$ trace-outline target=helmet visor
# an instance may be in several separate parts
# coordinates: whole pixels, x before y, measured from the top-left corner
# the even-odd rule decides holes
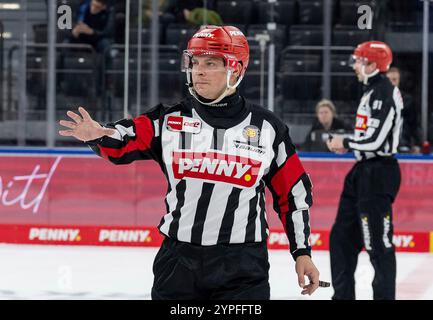
[[[201,56],[218,57],[223,59],[225,69],[234,71],[237,68],[238,62],[235,57],[229,54],[219,52],[215,51],[196,49],[192,49],[188,50],[184,50],[183,52],[181,68],[182,72],[186,72],[193,69],[194,56]]]
[[[361,64],[366,65],[368,64],[368,59],[364,57],[360,57],[353,54],[351,55],[350,56],[348,62],[348,66],[352,67],[354,66],[356,62],[360,62]]]

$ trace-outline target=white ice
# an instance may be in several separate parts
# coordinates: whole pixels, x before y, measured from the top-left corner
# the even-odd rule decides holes
[[[158,248],[105,247],[77,246],[58,246],[12,245],[0,245],[0,299],[150,299],[150,292],[153,280],[152,264]],[[431,269],[433,262],[433,254],[425,253],[397,253],[397,299],[433,299],[433,273]],[[294,270],[294,262],[285,250],[271,250],[269,255],[271,267],[270,272],[271,299],[312,299],[329,300],[334,292],[332,288],[320,288],[311,296],[303,296],[297,284],[297,277]],[[371,283],[374,273],[366,253],[361,252],[356,273],[357,299],[372,299]],[[313,259],[321,274],[321,280],[331,281],[329,257],[329,251],[314,251]]]

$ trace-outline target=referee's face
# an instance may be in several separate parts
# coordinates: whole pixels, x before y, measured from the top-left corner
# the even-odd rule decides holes
[[[364,81],[365,75],[368,75],[372,73],[376,70],[377,66],[375,62],[369,62],[363,61],[359,59],[356,59],[355,63],[353,65],[353,69],[357,77],[359,82],[360,82]]]
[[[227,82],[227,71],[225,67],[223,58],[219,57],[202,55],[203,56],[192,56],[192,79],[194,88],[197,93],[204,98],[213,100],[217,98],[226,90]],[[234,73],[230,82],[232,85],[235,80],[239,70]]]

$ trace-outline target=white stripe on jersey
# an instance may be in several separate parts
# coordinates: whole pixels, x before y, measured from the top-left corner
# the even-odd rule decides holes
[[[184,204],[180,210],[179,226],[178,233],[178,240],[185,242],[190,242],[192,229],[191,227],[194,223],[195,215],[197,212],[197,205],[201,195],[202,194],[203,182],[199,180],[195,179],[186,179],[185,184],[186,184],[184,197],[185,199]]]
[[[397,149],[399,144],[399,138],[401,133],[403,121],[402,115],[401,114],[404,107],[403,100],[402,100],[400,91],[397,86],[396,88],[395,86],[393,93],[393,99],[395,104],[396,110],[396,116],[395,125],[393,133],[393,140],[392,153],[397,153]]]
[[[295,205],[297,210],[308,210],[309,207],[306,201],[307,192],[306,191],[302,180],[299,180],[293,187],[291,192],[293,196],[295,201]]]
[[[370,159],[375,157],[375,153],[371,152],[364,152],[365,157],[366,159]]]
[[[117,129],[114,134],[107,136],[113,139],[115,139],[121,141],[123,140],[121,135],[119,131]]]
[[[159,137],[159,120],[155,120],[153,121],[154,129],[154,135],[155,137]]]
[[[285,161],[287,157],[286,148],[284,141],[280,143],[278,147],[278,155],[276,159],[277,166],[280,167]]]
[[[275,140],[276,134],[274,128],[268,121],[264,120],[262,125],[259,143],[259,145],[267,147],[266,148],[266,155],[267,153],[266,160],[268,161],[269,165],[275,156],[275,153],[273,148],[272,147]],[[261,169],[261,173],[262,171],[265,168]]]
[[[213,245],[217,243],[218,239],[219,233],[224,215],[225,209],[227,205],[228,198],[229,198],[227,194],[230,194],[233,188],[228,187],[227,185],[219,184],[215,184],[211,198],[210,198],[208,210],[206,218],[204,225],[202,236],[202,245]]]
[[[238,208],[234,211],[234,218],[232,230],[230,238],[230,243],[242,243],[245,241],[246,233],[246,229],[248,221],[249,209],[249,202],[251,198],[255,196],[255,193],[250,191],[256,189],[254,188],[249,189],[244,189],[240,192],[239,199],[239,204]]]
[[[306,248],[305,243],[304,225],[303,218],[303,210],[298,210],[293,212],[291,217],[293,222],[294,228],[295,240],[297,245],[297,249]]]
[[[114,134],[107,136],[109,137],[117,140],[122,141],[124,136],[127,135],[131,137],[135,137],[135,134],[132,126],[128,127],[125,127],[119,124],[115,125],[115,127],[116,130]],[[107,128],[109,127],[104,126],[103,127]]]
[[[391,108],[389,111],[387,116],[383,124],[380,132],[376,140],[370,143],[366,144],[362,144],[356,143],[368,139],[374,134],[375,129],[371,130],[367,130],[366,134],[363,138],[353,142],[349,142],[349,146],[354,149],[362,151],[369,151],[376,150],[382,145],[386,138],[393,124],[392,120],[395,114],[394,108]]]
[[[208,152],[211,147],[212,142],[213,138],[213,127],[212,127],[201,118],[195,110],[196,109],[192,109],[192,117],[195,119],[199,119],[201,122],[201,132],[199,133],[206,133],[204,134],[198,134],[200,135],[194,134],[192,136],[192,143],[191,147],[194,152]]]

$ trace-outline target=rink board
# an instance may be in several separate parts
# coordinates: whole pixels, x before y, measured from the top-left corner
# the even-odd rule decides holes
[[[138,161],[128,165],[116,166],[97,157],[88,148],[78,149],[9,148],[0,150],[0,243],[31,243],[95,245],[159,246],[162,237],[155,228],[159,223],[165,211],[163,198],[168,187],[159,166],[151,161]],[[430,233],[433,229],[433,160],[431,156],[406,156],[399,159],[402,175],[402,182],[399,194],[394,206],[394,224],[395,232],[394,243],[398,251],[419,252],[433,251],[433,237]],[[316,250],[327,250],[329,246],[329,232],[334,221],[345,176],[355,162],[351,155],[339,156],[328,154],[301,154],[301,159],[312,180],[314,205],[311,209],[312,245]],[[272,198],[267,193],[267,212],[270,229],[269,247],[273,249],[287,249],[287,239],[282,231],[280,222],[272,207]]]
[[[163,237],[155,227],[141,227],[137,228],[129,227],[108,227],[86,226],[64,226],[42,225],[0,225],[0,243],[50,245],[79,245],[102,246],[120,246],[159,247],[163,239]],[[433,233],[425,232],[395,232],[393,242],[398,252],[430,252],[432,247]],[[313,250],[329,250],[329,231],[325,230],[312,230],[310,240]],[[288,250],[288,240],[283,230],[271,230],[268,239],[268,249],[283,249]]]

